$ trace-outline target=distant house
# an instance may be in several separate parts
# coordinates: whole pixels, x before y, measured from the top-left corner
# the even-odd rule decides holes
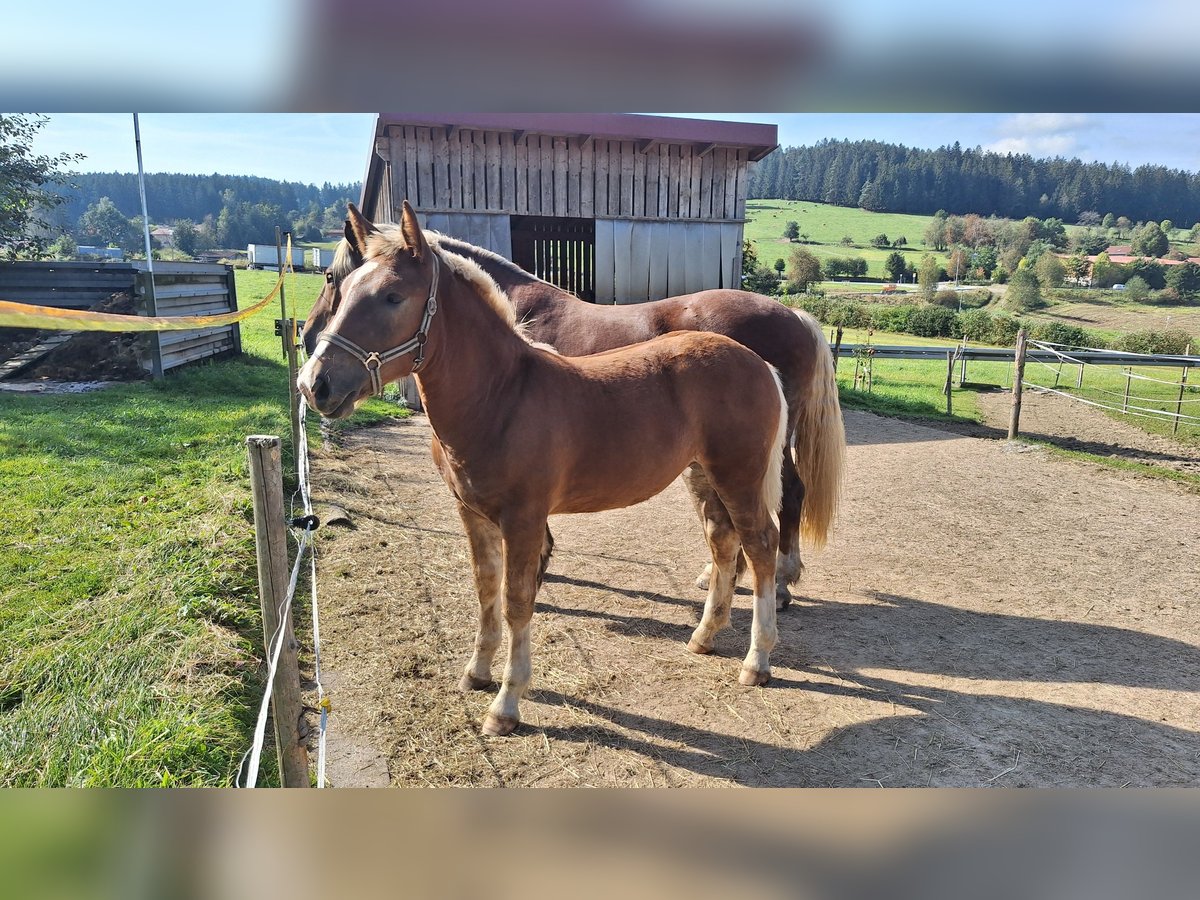
[[[161,247],[174,247],[174,229],[167,226],[159,226],[154,228],[150,232],[151,238]]]

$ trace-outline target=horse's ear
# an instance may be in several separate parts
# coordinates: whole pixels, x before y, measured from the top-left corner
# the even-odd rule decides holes
[[[406,246],[417,260],[423,260],[427,246],[422,229],[412,208],[406,198],[403,202],[401,217],[401,231]]]
[[[378,230],[374,224],[363,215],[353,203],[348,203],[348,216],[345,222],[344,236],[349,245],[355,267],[361,265],[366,253],[367,238]]]

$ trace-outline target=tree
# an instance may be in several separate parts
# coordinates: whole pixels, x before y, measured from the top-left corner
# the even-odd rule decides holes
[[[853,246],[854,241],[852,237],[846,234],[840,241],[841,245],[848,247]]]
[[[1169,240],[1162,230],[1159,224],[1155,222],[1148,222],[1132,236],[1131,249],[1135,255],[1142,255],[1157,258],[1166,254],[1169,248]]]
[[[893,243],[893,246],[900,248],[906,247],[908,243],[906,237],[902,235],[896,238]]]
[[[890,244],[887,234],[881,233],[871,239],[871,245],[877,249],[886,249]]]
[[[174,226],[174,244],[177,249],[188,256],[193,256],[200,250],[201,234],[194,222],[188,219],[177,220]]]
[[[1161,231],[1169,237],[1174,228],[1174,223],[1169,219],[1164,219],[1160,224]]]
[[[1124,237],[1132,226],[1131,220],[1123,215],[1116,218],[1115,225],[1119,237]]]
[[[1105,214],[1101,223],[1101,227],[1108,230],[1114,227],[1115,221],[1115,216],[1110,212]]]
[[[1194,300],[1200,297],[1200,265],[1191,262],[1187,262],[1180,265],[1172,266],[1166,276],[1167,285],[1176,291],[1182,301]]]
[[[873,211],[879,211],[883,209],[881,190],[878,184],[873,181],[868,180],[863,186],[858,198],[858,206],[863,209]]]
[[[1091,264],[1087,257],[1081,253],[1076,253],[1069,258],[1065,265],[1066,272],[1074,279],[1079,282],[1087,278],[1090,272]]]
[[[1134,302],[1140,303],[1145,301],[1149,294],[1150,288],[1146,281],[1139,276],[1136,275],[1126,280],[1125,284],[1124,299]]]
[[[1045,303],[1041,295],[1039,280],[1034,272],[1029,268],[1020,268],[1011,275],[1006,292],[1006,305],[1013,311],[1018,313],[1031,311],[1043,307]]]
[[[942,218],[935,217],[926,228],[923,239],[926,246],[940,252],[945,250],[947,246],[945,220]]]
[[[985,279],[990,279],[998,264],[998,257],[994,247],[984,246],[972,250],[967,263],[972,270],[978,270]]]
[[[45,250],[53,259],[69,260],[73,259],[78,253],[78,249],[77,244],[70,234],[62,234]]]
[[[784,231],[784,237],[790,241],[794,242],[798,240],[800,235],[798,222],[794,221],[787,221]]]
[[[790,292],[797,293],[806,291],[811,283],[821,280],[821,268],[819,260],[812,252],[802,247],[797,247],[792,251],[789,262],[790,275],[787,286]]]
[[[72,175],[63,168],[84,159],[81,154],[39,155],[32,152],[33,139],[49,120],[43,116],[23,114],[0,114],[0,258],[14,259],[19,256],[40,256],[54,235],[66,230],[50,223],[49,214],[66,200],[47,185],[67,182]]]
[[[764,265],[758,265],[749,273],[743,275],[742,284],[742,289],[754,293],[773,295],[779,290],[779,278],[772,268]]]
[[[774,294],[778,287],[778,279],[772,269],[759,263],[757,256],[750,241],[743,241],[742,273],[742,289],[753,293]]]
[[[773,266],[780,279],[783,277],[786,266],[785,260],[781,258],[777,258]]]
[[[125,247],[130,244],[133,231],[129,220],[108,197],[101,197],[98,201],[90,206],[80,218],[78,225],[80,235],[89,242],[104,247],[108,246]]]
[[[1065,267],[1054,253],[1047,253],[1041,255],[1034,266],[1034,270],[1040,284],[1044,286],[1056,288],[1062,286],[1066,271]]]
[[[955,247],[950,254],[946,270],[948,276],[953,278],[956,282],[967,274],[969,267],[968,258],[965,250],[961,247]]]
[[[885,270],[892,281],[900,281],[906,270],[906,260],[901,252],[893,251],[886,259],[884,265]]]
[[[933,256],[927,253],[922,256],[918,268],[918,279],[925,301],[930,301],[936,292],[941,270]]]

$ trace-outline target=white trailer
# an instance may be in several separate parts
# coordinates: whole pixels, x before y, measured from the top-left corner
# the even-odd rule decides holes
[[[280,261],[279,253],[274,245],[258,244],[248,244],[247,249],[247,257],[249,269],[261,269],[278,270]],[[291,252],[291,264],[293,269],[300,270],[304,268],[304,251],[299,248],[293,248]]]
[[[308,255],[308,266],[315,271],[324,271],[332,264],[335,251],[329,249],[315,248],[311,248],[307,251]]]

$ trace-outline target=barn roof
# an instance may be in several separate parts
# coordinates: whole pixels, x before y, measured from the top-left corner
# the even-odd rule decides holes
[[[384,136],[391,125],[407,125],[511,132],[636,141],[642,142],[687,143],[745,149],[751,162],[761,160],[778,146],[778,130],[776,125],[770,124],[623,113],[379,113],[376,120],[375,138]],[[364,203],[370,192],[376,188],[381,172],[378,157],[372,152],[364,179],[362,198]]]
[[[768,124],[620,113],[450,113],[392,114],[378,114],[376,132],[381,135],[387,126],[399,124],[408,125],[458,127],[485,130],[510,131],[556,135],[584,135],[608,139],[659,141],[673,143],[700,143],[748,149],[751,162],[762,159],[777,146],[777,125]]]

